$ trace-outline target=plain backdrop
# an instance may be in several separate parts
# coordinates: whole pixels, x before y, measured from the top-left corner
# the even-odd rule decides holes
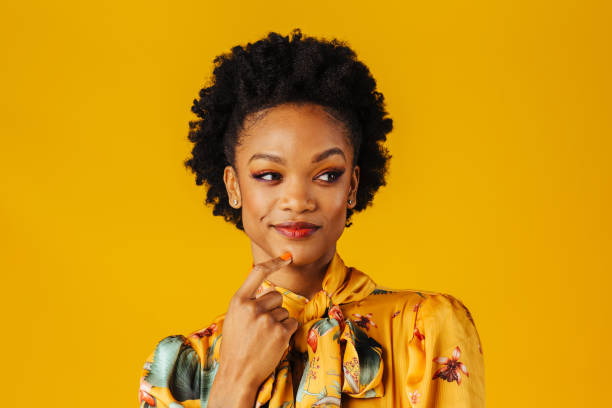
[[[273,30],[285,35],[298,26],[304,34],[346,41],[373,72],[395,125],[387,143],[393,156],[387,184],[376,196],[372,207],[356,215],[337,246],[346,263],[365,271],[383,286],[451,293],[470,308],[483,342],[488,407],[566,407],[606,405],[612,352],[610,348],[611,196],[611,16],[607,2],[523,0],[493,1],[262,1],[12,1],[0,4],[0,254],[2,326],[2,407],[137,407],[140,369],[160,338],[205,328],[214,316],[225,312],[229,299],[251,268],[248,237],[203,205],[205,191],[182,165],[192,148],[187,139],[191,102],[210,77],[214,57],[236,45],[258,40]]]

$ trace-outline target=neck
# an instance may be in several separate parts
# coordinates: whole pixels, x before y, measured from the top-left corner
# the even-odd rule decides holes
[[[322,289],[322,284],[325,273],[336,251],[335,245],[312,263],[298,265],[290,264],[270,274],[266,279],[273,284],[289,290],[292,292],[310,299],[319,291]],[[272,257],[262,249],[251,241],[251,246],[254,265],[266,261]]]

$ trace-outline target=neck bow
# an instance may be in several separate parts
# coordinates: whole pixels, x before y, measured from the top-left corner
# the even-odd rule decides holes
[[[316,406],[340,406],[342,393],[354,398],[368,398],[384,396],[382,377],[383,369],[382,346],[371,338],[352,321],[344,317],[340,305],[361,300],[368,296],[375,289],[375,282],[366,274],[352,267],[346,267],[336,251],[326,271],[322,284],[322,290],[316,293],[310,300],[281,287],[275,287],[283,296],[283,307],[289,311],[290,316],[296,318],[300,324],[275,371],[262,383],[258,391],[255,407],[283,408],[288,407],[302,408]],[[302,370],[300,382],[294,397],[293,372]],[[274,285],[265,279],[258,290]]]

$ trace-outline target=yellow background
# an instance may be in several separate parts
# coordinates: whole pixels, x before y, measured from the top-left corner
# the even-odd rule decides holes
[[[364,270],[383,286],[448,292],[458,297],[472,310],[484,347],[488,407],[607,406],[610,376],[611,248],[611,46],[610,14],[603,1],[449,1],[437,2],[333,1],[212,1],[12,1],[0,5],[1,100],[0,198],[2,318],[1,355],[2,407],[137,407],[138,378],[144,360],[160,338],[201,328],[223,311],[251,264],[248,238],[203,206],[204,190],[181,164],[191,149],[187,134],[191,103],[210,76],[214,56],[276,30],[284,35],[299,26],[305,34],[345,39],[372,70],[395,125],[388,144],[393,155],[388,183],[339,241],[339,252],[348,264]]]

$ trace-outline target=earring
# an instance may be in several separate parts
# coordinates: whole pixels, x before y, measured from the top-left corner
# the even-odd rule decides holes
[[[348,201],[348,204],[352,204],[352,200],[350,198]]]
[[[235,199],[233,199],[233,204],[234,206],[237,205],[237,200]]]

